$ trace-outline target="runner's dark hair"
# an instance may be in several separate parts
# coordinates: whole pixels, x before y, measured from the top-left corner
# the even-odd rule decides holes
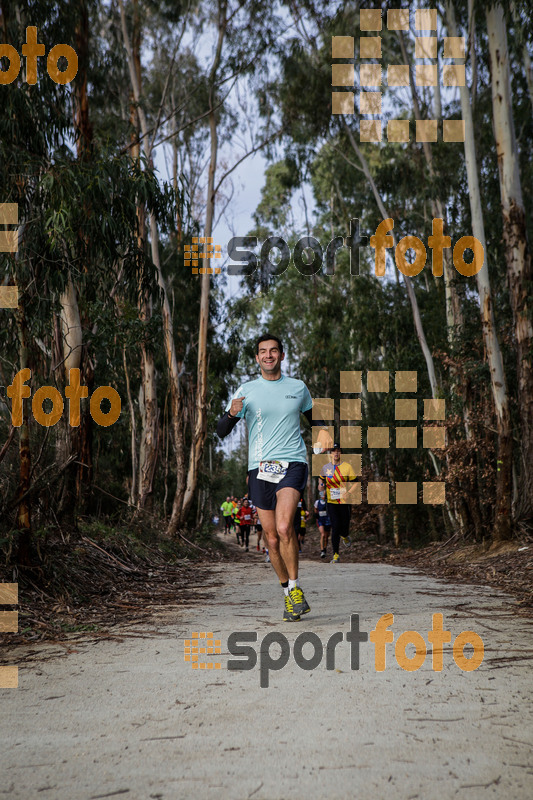
[[[278,337],[271,334],[267,332],[259,337],[256,343],[256,355],[259,351],[259,346],[261,342],[269,340],[275,340],[282,354],[284,352],[283,347],[282,341]]]

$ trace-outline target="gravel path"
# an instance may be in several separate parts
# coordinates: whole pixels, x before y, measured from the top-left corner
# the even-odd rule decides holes
[[[302,563],[302,584],[313,611],[297,623],[282,624],[282,596],[270,567],[254,552],[247,561],[214,568],[212,600],[202,607],[165,610],[155,616],[150,629],[126,628],[121,641],[81,641],[71,645],[71,652],[49,646],[37,647],[32,661],[20,664],[18,689],[0,690],[2,716],[0,758],[0,796],[19,799],[84,800],[107,797],[283,800],[287,798],[383,800],[390,798],[495,798],[530,799],[533,795],[532,622],[513,615],[513,600],[493,590],[440,582],[406,569],[379,564]],[[359,615],[360,630],[371,633],[382,614],[394,614],[394,643],[386,645],[386,670],[375,671],[373,642],[361,642],[359,670],[352,669],[350,644],[346,641],[351,615]],[[194,632],[212,632],[221,642],[221,655],[200,656],[206,663],[220,661],[221,669],[194,669],[184,659],[184,643]],[[476,671],[462,671],[453,660],[452,643],[463,630],[474,630],[484,642],[484,661]],[[395,643],[403,631],[418,631],[426,642],[427,656],[418,671],[402,670],[395,657]],[[228,636],[239,631],[258,635],[252,646],[258,662],[252,670],[229,670]],[[444,646],[442,672],[433,671],[428,635],[434,613],[442,613],[453,640]],[[293,643],[302,632],[316,633],[314,643],[304,644],[301,656],[308,660],[324,646],[323,658],[313,670],[302,670],[294,660]],[[291,649],[283,670],[266,670],[267,660],[280,658],[279,633],[286,637]],[[336,648],[334,669],[326,669],[326,643],[336,631],[344,635]]]

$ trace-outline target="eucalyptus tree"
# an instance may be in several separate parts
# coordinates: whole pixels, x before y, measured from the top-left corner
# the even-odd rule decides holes
[[[526,225],[526,214],[523,196],[519,162],[519,151],[515,128],[511,82],[510,60],[504,4],[494,3],[487,7],[486,14],[488,41],[490,55],[493,121],[499,172],[506,263],[513,316],[516,346],[520,436],[520,479],[517,518],[530,521],[533,517],[533,322],[530,289],[533,278],[533,269]],[[520,23],[520,10],[515,7],[518,26]],[[525,9],[521,10],[525,19]]]
[[[70,358],[74,349],[59,321],[65,320],[66,293],[76,287],[72,299],[79,307],[79,319],[83,321],[83,342],[94,380],[107,385],[110,369],[114,370],[103,344],[105,313],[119,281],[125,285],[124,294],[135,298],[137,282],[152,281],[150,265],[138,247],[136,200],[141,195],[150,209],[155,209],[166,225],[171,194],[159,186],[151,170],[141,171],[126,157],[87,139],[89,120],[83,88],[71,94],[64,87],[46,79],[37,86],[27,86],[20,77],[12,85],[4,86],[5,112],[0,121],[0,147],[6,168],[1,177],[2,198],[19,204],[19,252],[14,256],[1,255],[4,282],[16,282],[19,290],[19,307],[2,330],[2,363],[11,371],[16,371],[13,345],[20,340],[21,366],[31,368],[35,381],[52,382],[62,389],[65,360]],[[70,517],[76,517],[80,496],[67,476],[68,468],[78,460],[85,468],[90,465],[90,437],[80,458],[80,443],[65,454],[58,427],[44,430],[33,420],[27,410],[20,432],[20,478],[17,493],[18,527],[28,533],[21,537],[21,559],[28,560],[31,525],[31,501],[38,497],[56,517],[61,504]],[[20,41],[27,22],[35,23],[44,40],[61,41],[70,34],[76,42],[76,19],[42,3],[30,21],[24,13],[5,18],[3,30],[8,41]],[[31,456],[42,432],[37,456],[32,466]],[[77,149],[74,143],[76,134],[85,138]],[[12,507],[13,498],[5,497],[5,508]],[[87,76],[82,68],[80,79],[84,87]],[[48,499],[43,501],[43,491],[48,487]],[[68,425],[66,414],[61,424]]]
[[[331,75],[330,36],[358,34],[358,8],[357,4],[288,3],[288,11],[294,23],[294,33],[278,52],[281,79],[270,82],[263,107],[282,118],[284,129],[285,164],[304,159],[305,171],[319,178],[312,184],[319,217],[311,227],[332,233],[341,220],[347,228],[352,217],[361,219],[361,233],[372,232],[382,218],[395,217],[397,231],[407,235],[422,229],[433,216],[449,217],[449,233],[457,239],[473,224],[474,236],[479,228],[467,194],[480,206],[484,197],[491,224],[494,220],[494,189],[497,183],[485,88],[487,56],[486,49],[477,54],[472,73],[476,82],[476,122],[483,170],[481,185],[476,185],[468,158],[465,164],[457,144],[441,142],[438,147],[412,142],[407,145],[358,143],[357,117],[331,115]],[[474,279],[447,275],[446,285],[427,268],[418,277],[405,280],[414,323],[433,396],[446,396],[458,417],[450,426],[451,442],[443,463],[436,453],[431,456],[434,470],[451,478],[449,512],[451,523],[462,531],[473,528],[479,536],[483,527],[494,523],[494,538],[509,536],[512,459],[511,421],[504,362],[509,350],[499,351],[499,335],[505,342],[509,316],[506,292],[499,260],[498,225],[494,227],[484,249],[491,257],[491,282],[486,265]],[[268,318],[287,324],[286,336],[300,338],[308,322],[303,295],[296,289],[298,278],[276,277],[271,288],[280,305],[262,302],[263,312],[277,314]],[[387,101],[394,104],[394,115],[415,120],[443,108],[451,116],[457,112],[456,99],[439,95],[420,97],[416,87],[411,87],[411,104],[403,105],[391,94]],[[477,414],[482,406],[486,426],[494,413],[498,422],[499,454],[490,459],[492,440],[483,453],[477,446],[477,438],[488,435],[479,428]],[[382,46],[387,59],[408,61],[408,47],[391,32],[382,32]],[[481,486],[481,482],[496,489],[496,512],[493,521],[481,508],[489,496]],[[287,321],[282,312],[284,302],[292,307],[298,297],[305,322]],[[471,312],[479,309],[472,290],[476,283],[484,299],[477,331]],[[311,348],[310,359],[328,349],[329,338],[307,341]],[[314,310],[318,310],[316,286],[322,287],[320,275],[308,280]],[[258,230],[268,234],[274,221],[263,214]],[[283,193],[278,185],[278,197],[270,202],[277,208],[283,208]],[[473,463],[461,472],[460,458]],[[494,319],[494,306],[498,304],[499,330]],[[488,362],[474,364],[473,352]],[[491,387],[495,411],[491,412],[491,397],[484,387]],[[472,488],[467,494],[461,487],[461,479]],[[246,277],[246,284],[253,290],[253,279]],[[349,302],[358,308],[358,302],[350,297]],[[300,358],[309,355],[300,347]]]
[[[143,91],[136,71],[126,4],[120,0],[120,23],[140,129],[141,145],[148,160],[159,142],[171,140],[174,150],[173,165],[175,186],[177,182],[177,164],[185,165],[192,145],[205,140],[207,148],[207,176],[204,186],[206,199],[202,214],[191,227],[208,239],[212,238],[216,205],[223,183],[233,170],[235,164],[220,174],[217,164],[221,144],[230,140],[235,128],[235,121],[228,98],[236,84],[249,79],[264,61],[268,45],[275,35],[271,6],[263,1],[247,4],[220,1],[197,4],[187,20],[189,38],[197,36],[203,48],[209,43],[205,33],[213,34],[213,51],[206,69],[188,51],[187,38],[177,34],[170,46],[173,54],[165,66],[165,78],[152,73],[151,95]],[[162,304],[163,327],[170,396],[170,420],[175,461],[176,488],[168,528],[168,534],[175,534],[184,525],[196,491],[198,472],[206,438],[208,369],[207,353],[209,337],[210,297],[210,277],[207,271],[200,277],[200,302],[196,340],[190,343],[196,354],[195,378],[192,407],[185,395],[182,378],[185,362],[179,363],[176,346],[176,332],[169,301],[168,278],[162,268],[157,218],[150,216],[150,240],[152,259],[156,266]],[[182,171],[183,189],[188,196],[192,211],[197,195],[197,176],[191,176],[188,184]],[[187,86],[176,72],[176,64],[188,63],[194,68],[192,79]],[[181,247],[184,237],[178,212],[176,244]],[[251,31],[258,44],[252,57],[247,45]],[[268,141],[268,134],[263,142],[254,141],[248,153],[255,152]],[[148,100],[157,98],[157,108],[148,109]],[[190,439],[185,422],[186,415],[189,420]],[[182,133],[187,129],[193,130],[195,136]],[[190,108],[186,96],[194,98]],[[157,134],[164,126],[164,135]]]

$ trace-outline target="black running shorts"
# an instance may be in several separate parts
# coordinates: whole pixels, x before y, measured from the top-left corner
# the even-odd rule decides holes
[[[307,484],[308,472],[308,467],[306,463],[300,462],[290,462],[285,477],[278,483],[272,483],[268,481],[257,479],[258,468],[248,471],[248,486],[250,498],[255,506],[263,510],[274,510],[276,506],[276,494],[279,489],[288,487],[293,488],[302,493]]]

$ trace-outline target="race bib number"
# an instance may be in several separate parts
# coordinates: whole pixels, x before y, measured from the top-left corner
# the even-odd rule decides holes
[[[325,511],[319,511],[319,517],[326,517],[327,515],[327,511],[323,510]]]
[[[340,500],[341,498],[341,488],[330,488],[329,492],[330,496],[330,500]]]
[[[273,483],[279,483],[286,475],[289,463],[285,461],[268,461],[264,462],[260,462],[258,474],[258,479],[264,480]]]

